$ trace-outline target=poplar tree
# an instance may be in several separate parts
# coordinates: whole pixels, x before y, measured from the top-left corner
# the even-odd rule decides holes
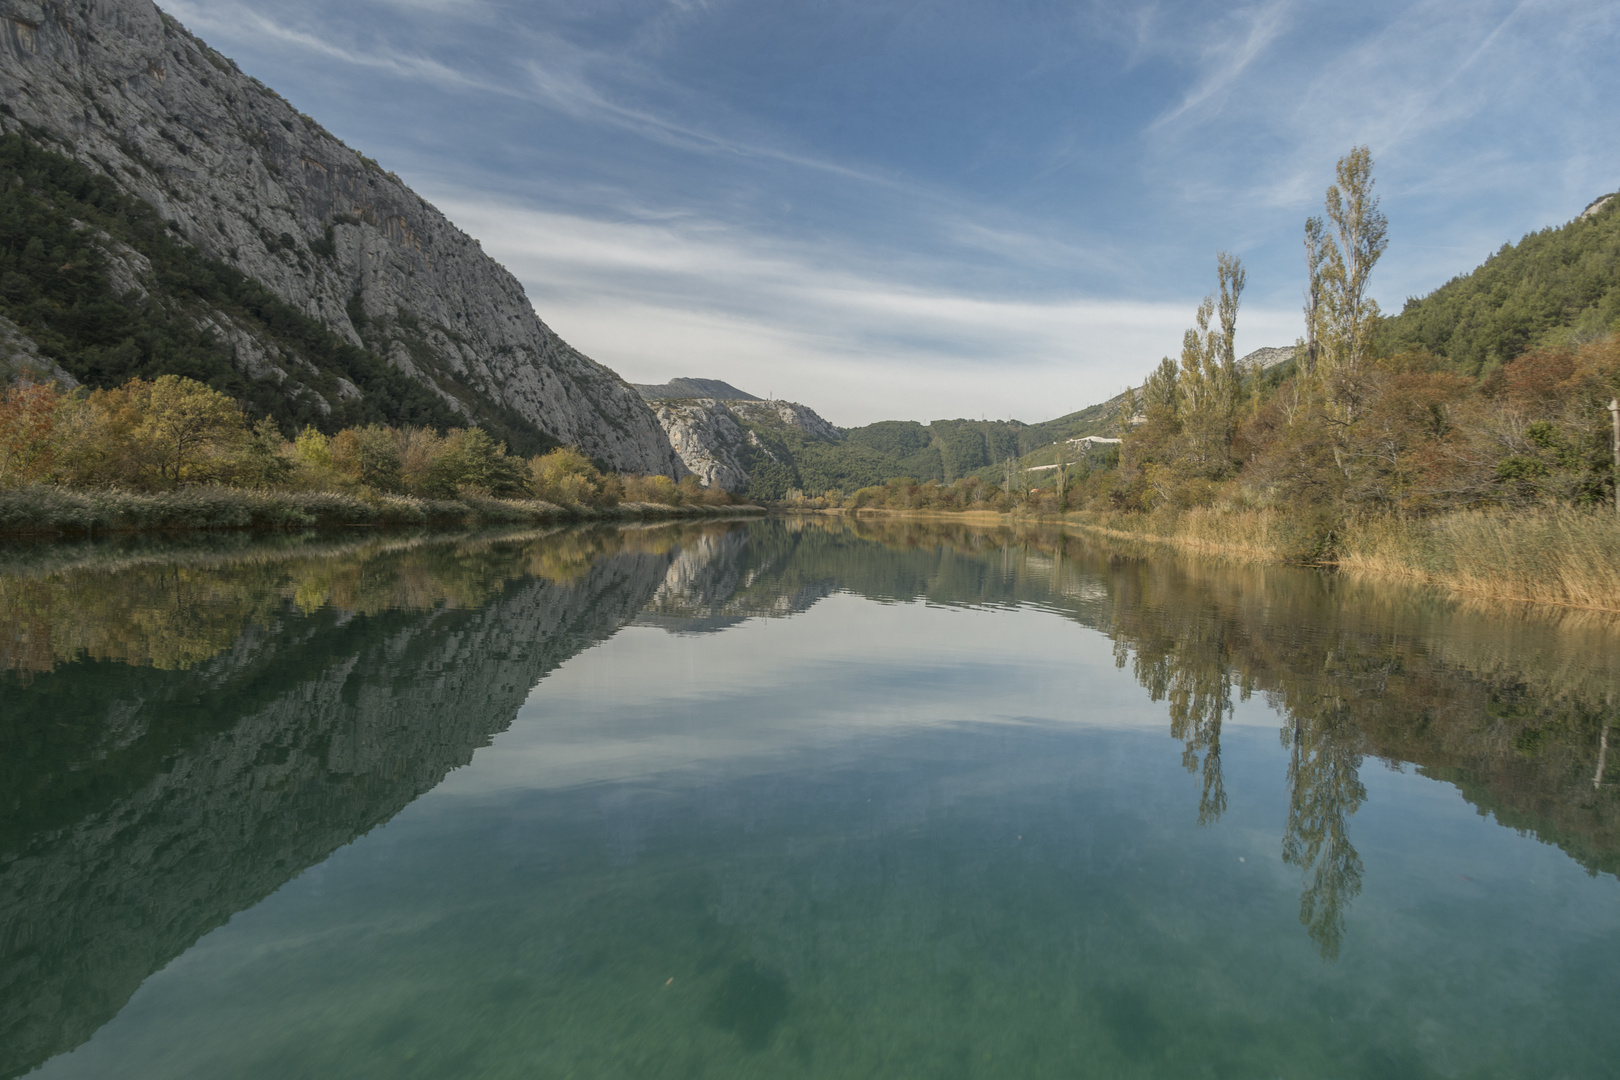
[[[1177,422],[1179,407],[1179,374],[1176,362],[1166,356],[1144,383],[1141,393],[1143,413],[1149,422],[1158,421],[1173,425]]]
[[[1217,253],[1218,271],[1218,314],[1221,327],[1221,334],[1218,344],[1216,397],[1225,419],[1229,424],[1239,405],[1242,391],[1241,374],[1237,371],[1235,351],[1235,335],[1237,315],[1241,296],[1246,284],[1246,271],[1237,257],[1223,251]]]
[[[1216,477],[1231,465],[1228,454],[1242,391],[1241,375],[1236,368],[1235,333],[1241,295],[1246,283],[1246,273],[1239,259],[1225,251],[1217,253],[1218,290],[1202,300],[1195,315],[1195,327],[1185,331],[1180,369],[1175,383],[1179,392],[1179,417],[1186,440],[1185,453],[1192,471]]]
[[[1312,216],[1306,220],[1304,240],[1307,268],[1306,298],[1304,308],[1306,334],[1303,340],[1302,372],[1307,378],[1315,376],[1318,366],[1321,328],[1324,315],[1324,265],[1327,244],[1332,243],[1326,234],[1323,218]]]
[[[1387,246],[1387,219],[1379,209],[1379,198],[1373,194],[1372,161],[1368,147],[1359,146],[1337,162],[1335,183],[1326,190],[1325,211],[1331,234],[1320,218],[1307,221],[1306,240],[1308,265],[1319,251],[1309,290],[1308,310],[1315,308],[1316,319],[1308,319],[1307,330],[1317,336],[1320,364],[1325,373],[1355,376],[1366,361],[1379,314],[1378,303],[1366,294],[1371,272]]]

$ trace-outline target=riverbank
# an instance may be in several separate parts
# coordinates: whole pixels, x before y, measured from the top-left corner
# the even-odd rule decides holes
[[[1190,554],[1249,562],[1286,563],[1324,567],[1352,577],[1432,586],[1462,595],[1620,613],[1620,522],[1608,513],[1544,508],[1517,512],[1463,511],[1421,519],[1371,518],[1345,523],[1335,537],[1331,555],[1322,557],[1300,547],[1298,521],[1276,511],[1220,511],[1204,509],[1148,514],[1077,512],[1060,515],[889,510],[830,510],[823,513],[996,524],[1057,524],[1117,540],[1162,545]]]
[[[171,492],[143,493],[116,489],[78,490],[46,485],[0,491],[0,537],[67,537],[114,533],[161,532],[204,530],[266,530],[315,527],[462,524],[512,524],[587,521],[628,521],[711,518],[766,513],[762,507],[747,505],[671,504],[625,501],[609,506],[563,505],[537,500],[466,497],[447,501],[396,495],[260,490],[212,486],[189,487]]]

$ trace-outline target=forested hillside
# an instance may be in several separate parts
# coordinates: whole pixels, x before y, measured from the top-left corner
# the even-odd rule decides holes
[[[1570,223],[1527,235],[1518,244],[1506,244],[1474,271],[1460,275],[1424,298],[1408,300],[1401,314],[1385,319],[1378,333],[1379,350],[1387,355],[1416,347],[1445,360],[1454,371],[1476,376],[1535,347],[1583,344],[1615,331],[1620,322],[1620,198],[1609,198]]]

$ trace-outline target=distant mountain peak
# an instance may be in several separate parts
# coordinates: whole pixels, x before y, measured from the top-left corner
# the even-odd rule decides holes
[[[647,401],[658,401],[676,399],[696,399],[700,398],[730,401],[759,401],[764,399],[739,389],[721,380],[686,377],[680,377],[663,384],[632,384],[633,388]]]

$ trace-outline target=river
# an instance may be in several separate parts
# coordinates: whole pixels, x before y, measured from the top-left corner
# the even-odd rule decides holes
[[[0,547],[0,1077],[209,1077],[1601,1077],[1620,1066],[1620,711],[1620,620],[1578,611],[1476,604],[1308,571],[1202,562],[1046,531],[811,517],[625,528],[120,540]]]

